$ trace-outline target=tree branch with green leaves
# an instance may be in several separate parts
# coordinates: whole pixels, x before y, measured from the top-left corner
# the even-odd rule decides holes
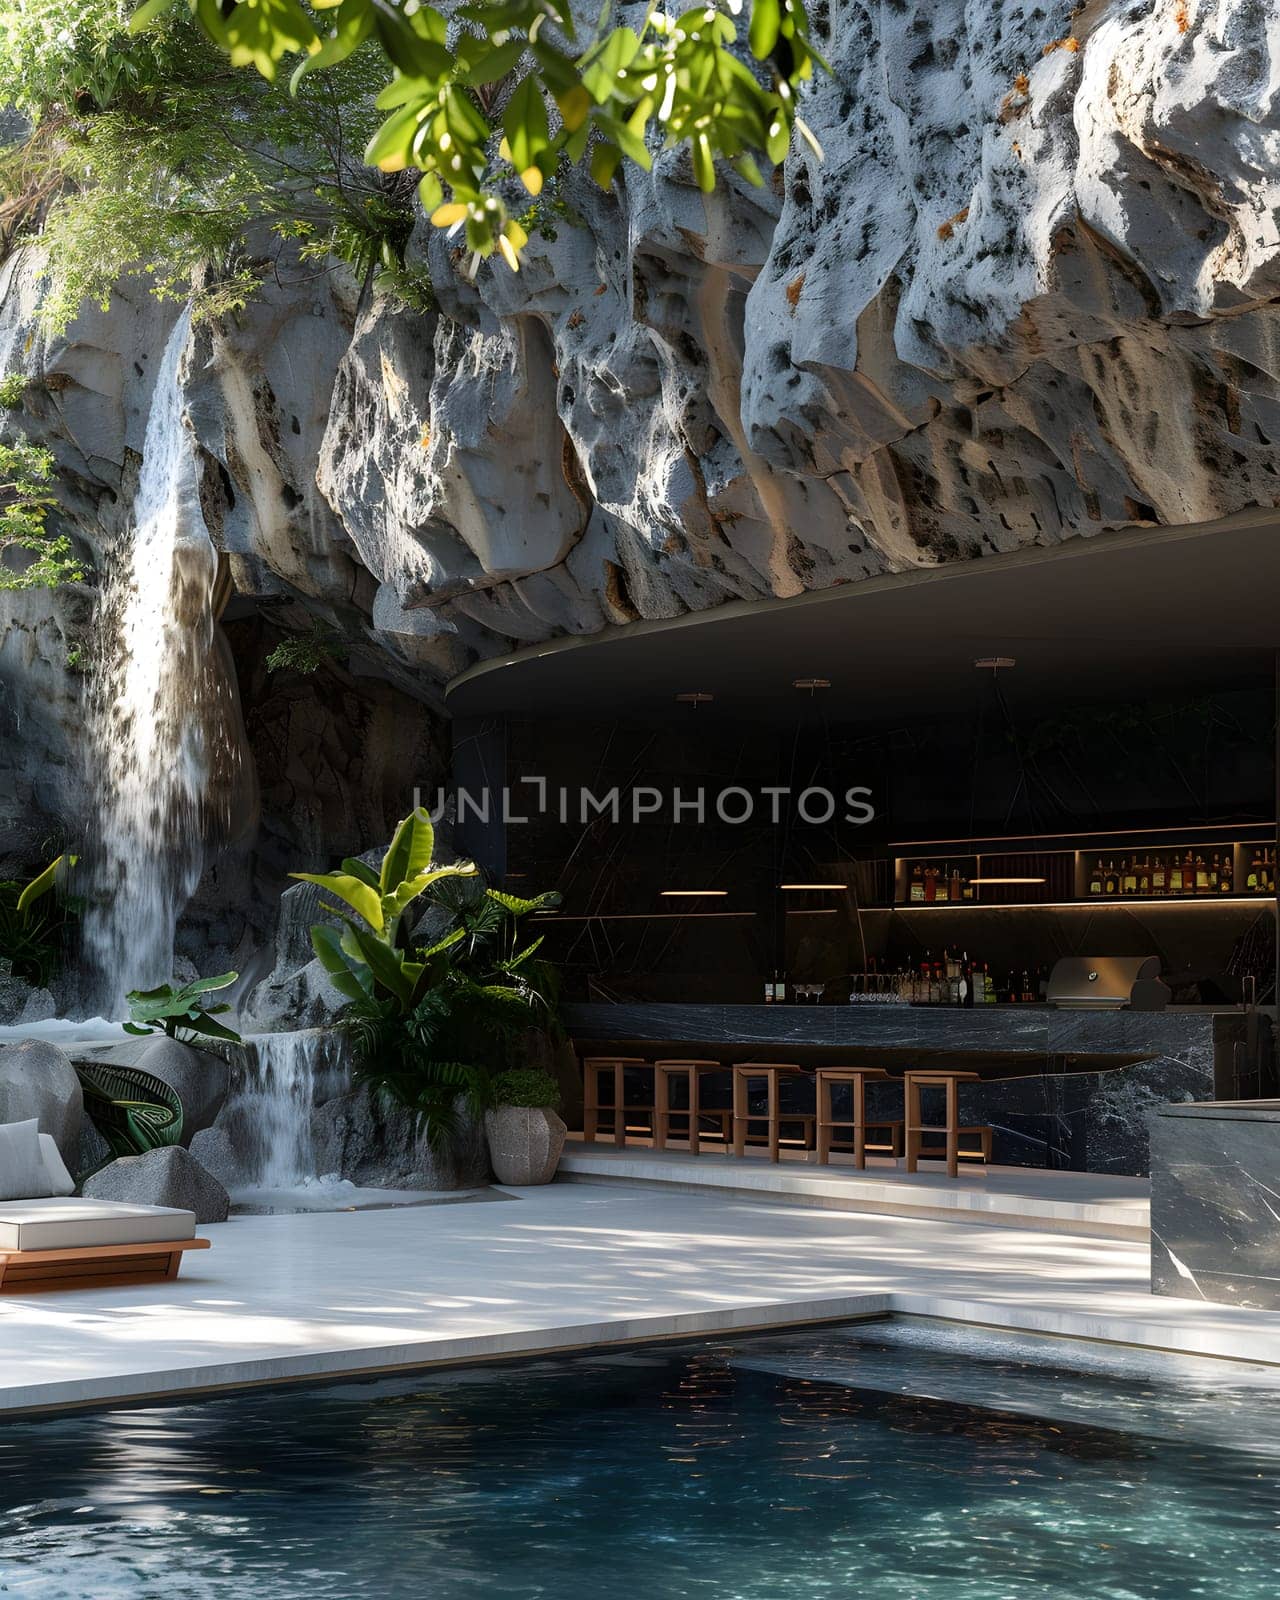
[[[367,45],[382,51],[392,76],[376,100],[384,118],[366,147],[365,161],[385,173],[416,171],[421,202],[436,226],[463,230],[467,246],[477,259],[499,251],[514,271],[528,236],[502,193],[512,179],[536,197],[561,160],[586,161],[596,183],[608,190],[624,161],[649,170],[655,145],[688,148],[697,183],[705,194],[715,189],[717,160],[727,161],[752,186],[764,183],[760,163],[781,163],[796,132],[822,153],[797,109],[797,93],[823,62],[812,43],[803,0],[731,0],[694,6],[675,17],[651,4],[634,26],[615,22],[611,0],[586,29],[565,0],[472,0],[447,13],[431,5],[380,0],[288,0],[185,0],[204,31],[236,67],[251,67],[271,82],[294,60],[289,85],[295,94],[306,75],[330,70]],[[144,31],[183,0],[144,0],[131,23]],[[746,40],[738,33],[745,12]]]

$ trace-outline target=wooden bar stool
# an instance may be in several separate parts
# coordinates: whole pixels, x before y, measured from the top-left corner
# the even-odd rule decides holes
[[[991,1130],[989,1126],[960,1126],[958,1115],[958,1087],[961,1082],[982,1080],[978,1072],[944,1069],[907,1070],[904,1075],[906,1118],[906,1171],[916,1172],[919,1159],[945,1156],[948,1176],[957,1177],[960,1155],[989,1161],[991,1148]],[[923,1124],[921,1109],[921,1090],[925,1088],[942,1088],[945,1098],[945,1118],[942,1124]],[[943,1146],[925,1148],[925,1134],[943,1134]],[[978,1148],[961,1150],[961,1139],[976,1141]]]
[[[732,1147],[733,1113],[731,1108],[702,1108],[701,1103],[701,1078],[715,1074],[727,1075],[729,1069],[720,1061],[680,1059],[665,1059],[654,1062],[655,1084],[654,1136],[652,1145],[656,1149],[665,1149],[670,1133],[671,1117],[687,1117],[689,1150],[692,1155],[700,1154],[699,1117],[714,1117],[719,1121],[721,1146],[727,1153]],[[681,1075],[686,1076],[688,1087],[688,1112],[670,1108],[671,1079]]]
[[[783,1077],[811,1076],[797,1064],[765,1063],[742,1063],[733,1065],[733,1146],[735,1157],[745,1155],[750,1121],[765,1121],[767,1125],[767,1144],[769,1159],[773,1162],[780,1160],[781,1125],[783,1121],[801,1123],[805,1128],[804,1144],[808,1145],[808,1127],[816,1121],[816,1116],[803,1113],[781,1113],[779,1099],[779,1084]],[[767,1085],[767,1109],[763,1116],[751,1116],[749,1109],[749,1088],[752,1080],[764,1080]]]
[[[625,1105],[625,1072],[627,1068],[644,1067],[649,1064],[642,1058],[602,1056],[583,1058],[583,1137],[585,1142],[595,1142],[600,1112],[611,1114],[614,1144],[622,1147],[626,1141],[626,1117],[628,1111],[648,1113],[652,1122],[654,1111],[653,1105],[629,1106]],[[613,1096],[612,1103],[602,1104],[599,1099],[600,1076],[601,1072],[612,1072]]]
[[[833,1134],[836,1129],[851,1128],[855,1166],[865,1169],[867,1148],[897,1158],[901,1153],[904,1120],[877,1118],[868,1123],[866,1115],[865,1086],[868,1081],[888,1081],[891,1075],[882,1068],[819,1067],[815,1073],[817,1122],[816,1127],[816,1162],[828,1165],[833,1144]],[[832,1087],[837,1084],[850,1084],[852,1096],[852,1118],[835,1118],[832,1105]],[[868,1127],[889,1135],[887,1140],[867,1141]]]

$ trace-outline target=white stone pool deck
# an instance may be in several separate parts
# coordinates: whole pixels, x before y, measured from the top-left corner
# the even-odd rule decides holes
[[[401,1210],[239,1218],[207,1231],[215,1247],[189,1260],[179,1281],[148,1286],[0,1298],[0,1411],[188,1394],[199,1389],[413,1367],[634,1340],[892,1311],[1280,1364],[1280,1315],[1149,1296],[1146,1248],[1134,1242],[886,1215],[866,1215],[652,1188],[560,1183],[501,1204],[464,1204]]]

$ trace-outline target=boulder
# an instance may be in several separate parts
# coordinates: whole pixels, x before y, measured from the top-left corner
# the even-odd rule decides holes
[[[190,1143],[191,1155],[214,1177],[230,1191],[248,1183],[248,1174],[228,1132],[219,1126],[198,1131]]]
[[[223,1222],[229,1214],[230,1202],[226,1188],[185,1149],[179,1146],[169,1146],[152,1150],[141,1155],[117,1159],[85,1181],[83,1193],[86,1197],[128,1203],[171,1207],[193,1211],[199,1223]]]
[[[161,1035],[148,1041],[136,1057],[136,1066],[164,1082],[177,1093],[183,1108],[183,1143],[189,1146],[193,1135],[211,1126],[227,1098],[230,1076],[228,1063],[217,1053]]]
[[[57,1006],[53,996],[48,990],[36,987],[21,978],[8,973],[0,976],[0,1025],[26,1025],[50,1019],[57,1015]]]
[[[358,1088],[317,1106],[312,1115],[312,1134],[316,1172],[335,1173],[361,1186],[441,1191],[482,1187],[490,1181],[488,1156],[483,1124],[460,1107],[457,1132],[448,1149],[436,1155],[415,1131],[409,1113],[398,1107],[382,1108],[365,1088]]]
[[[47,1041],[27,1039],[0,1046],[0,1122],[7,1123],[36,1117],[41,1131],[52,1135],[69,1170],[77,1170],[84,1097],[72,1061],[62,1050]]]
[[[555,1174],[567,1133],[566,1125],[552,1109],[540,1107],[502,1106],[486,1112],[485,1123],[490,1157],[498,1183],[514,1186],[529,1186],[549,1183]]]

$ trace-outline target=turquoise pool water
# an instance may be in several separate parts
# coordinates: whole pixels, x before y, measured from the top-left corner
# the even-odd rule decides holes
[[[809,1600],[1165,1600],[1275,1600],[1280,1550],[1280,1394],[1266,1369],[1123,1358],[1088,1348],[1026,1343],[910,1324],[882,1323],[583,1356],[317,1388],[262,1391],[194,1403],[15,1422],[0,1427],[0,1594],[55,1600],[366,1600]]]

